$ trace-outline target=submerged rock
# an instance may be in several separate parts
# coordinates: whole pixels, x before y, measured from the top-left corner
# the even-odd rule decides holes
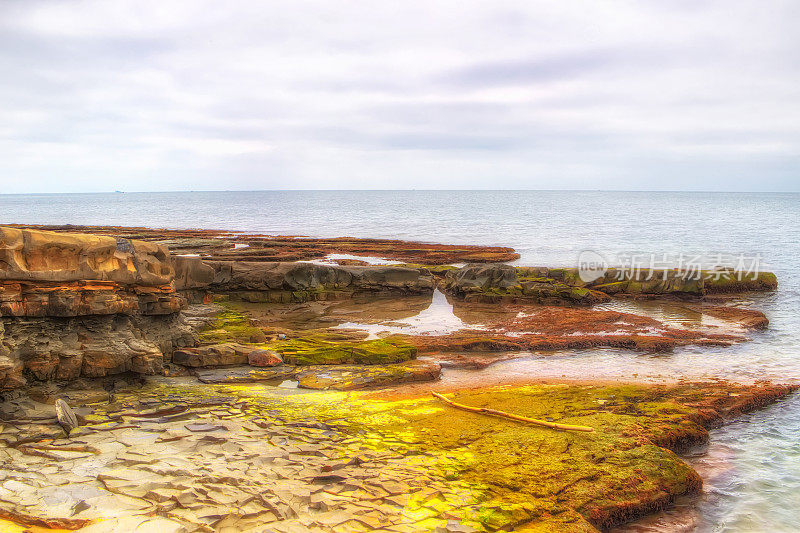
[[[297,367],[280,365],[268,368],[256,368],[247,366],[228,368],[204,369],[197,371],[195,374],[200,382],[211,384],[240,383],[271,382],[292,378],[297,375],[298,371]]]
[[[359,365],[339,365],[320,367],[311,367],[307,370],[303,370],[298,379],[300,388],[323,390],[355,390],[410,382],[425,381],[433,381],[439,378],[442,369],[438,362],[427,360],[415,360],[396,364],[367,366]]]
[[[270,342],[267,346],[279,354],[286,363],[297,365],[362,364],[367,365],[375,365],[402,362],[412,359],[415,355],[417,350],[414,346],[401,339],[395,337],[358,341],[349,340],[345,334],[327,333],[299,335],[295,338]]]

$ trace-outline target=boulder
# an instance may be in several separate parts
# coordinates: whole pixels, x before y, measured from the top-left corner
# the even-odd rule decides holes
[[[247,357],[249,365],[259,367],[270,367],[282,364],[283,362],[281,355],[274,351],[261,349],[257,349],[250,352]]]
[[[221,343],[193,348],[184,348],[174,351],[172,355],[172,362],[179,365],[191,367],[208,367],[238,365],[247,364],[249,353],[253,351],[253,347],[248,346],[236,343]]]
[[[518,281],[516,269],[510,265],[500,264],[494,264],[490,265],[482,264],[469,264],[457,270],[449,271],[446,275],[447,283],[446,287],[451,287],[459,292],[466,292],[470,289],[478,289],[482,290],[493,289],[503,289],[517,285]]]
[[[175,271],[174,288],[177,290],[200,289],[207,289],[214,282],[215,276],[215,269],[208,265],[198,257],[178,256],[172,256],[172,262]]]

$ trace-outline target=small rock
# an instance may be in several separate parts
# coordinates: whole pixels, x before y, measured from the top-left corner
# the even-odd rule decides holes
[[[55,406],[56,416],[59,423],[68,434],[79,425],[77,418],[74,412],[64,400],[59,398],[55,402]]]
[[[258,349],[251,351],[248,355],[248,362],[251,366],[262,367],[269,367],[278,365],[283,363],[281,356],[276,352],[268,350]]]
[[[478,530],[468,525],[462,524],[457,521],[453,520],[449,520],[445,525],[438,526],[435,530],[436,533],[477,533]]]
[[[189,424],[185,426],[186,429],[193,432],[207,432],[219,430],[227,430],[226,426],[204,423],[196,423],[192,424]]]
[[[267,338],[263,331],[259,330],[251,335],[250,340],[250,342],[255,343],[262,343],[267,342]]]

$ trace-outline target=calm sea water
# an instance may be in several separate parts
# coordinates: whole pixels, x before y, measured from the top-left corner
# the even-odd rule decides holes
[[[752,342],[725,349],[688,348],[657,356],[600,350],[553,358],[533,358],[506,369],[516,372],[558,373],[578,368],[584,377],[641,377],[647,379],[721,377],[750,381],[762,378],[800,382],[800,194],[507,191],[331,191],[287,192],[210,192],[0,196],[0,223],[137,225],[153,227],[235,229],[264,233],[327,236],[385,237],[448,243],[469,243],[512,246],[522,255],[520,264],[574,266],[580,250],[594,250],[609,257],[627,254],[669,254],[668,259],[698,255],[758,258],[762,267],[776,272],[781,288],[774,294],[755,297],[747,302],[766,312],[772,323],[767,331],[754,334]],[[714,432],[711,451],[692,460],[721,472],[708,482],[690,527],[698,531],[796,531],[800,522],[800,400],[797,396]],[[686,518],[666,516],[655,526],[657,530]]]

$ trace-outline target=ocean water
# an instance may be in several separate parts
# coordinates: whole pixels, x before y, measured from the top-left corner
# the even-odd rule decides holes
[[[468,243],[514,247],[521,255],[520,264],[574,266],[581,251],[593,250],[610,260],[658,258],[658,266],[699,258],[704,264],[743,261],[778,274],[779,290],[772,294],[750,297],[742,302],[764,311],[771,321],[768,330],[751,334],[753,341],[728,348],[686,348],[659,355],[597,350],[512,361],[490,367],[492,373],[554,375],[577,373],[584,377],[642,379],[656,381],[667,379],[720,377],[746,381],[765,379],[796,382],[800,380],[800,194],[518,191],[278,191],[274,192],[214,192],[47,195],[0,195],[0,223],[131,225],[152,227],[229,229],[284,235],[379,237],[446,243]],[[702,496],[684,509],[663,515],[642,526],[647,531],[797,531],[800,520],[800,397],[796,396],[713,432],[713,446],[688,459],[702,471],[711,471]]]

